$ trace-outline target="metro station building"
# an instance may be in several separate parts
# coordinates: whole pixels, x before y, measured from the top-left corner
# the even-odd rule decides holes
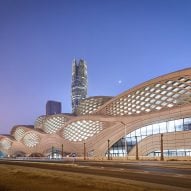
[[[39,116],[35,122],[34,127],[19,125],[12,128],[10,135],[0,135],[0,151],[6,156],[34,156],[39,153],[42,156],[51,156],[53,151],[59,156],[65,156],[74,153],[79,157],[84,156],[84,152],[87,157],[94,158],[103,158],[109,155],[114,159],[120,157],[135,158],[136,154],[141,158],[147,157],[152,158],[161,156],[161,140],[163,148],[163,154],[165,158],[174,158],[191,157],[191,68],[183,70],[164,75],[143,83],[122,93],[116,97],[100,96],[86,98],[81,101],[76,111],[76,115],[68,114],[58,114],[46,116]]]

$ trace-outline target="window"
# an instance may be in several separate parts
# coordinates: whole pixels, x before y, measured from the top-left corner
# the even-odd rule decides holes
[[[153,133],[152,125],[148,125],[147,128],[147,136],[154,134]]]
[[[178,119],[180,120],[175,120],[175,127],[176,131],[182,131],[183,129],[183,119]]]
[[[167,131],[170,132],[174,132],[175,130],[174,125],[174,121],[168,121],[167,124]]]
[[[142,136],[146,136],[147,134],[147,127],[143,127],[139,130],[141,130],[141,134]]]
[[[161,122],[163,123],[159,123],[160,131],[160,133],[164,133],[167,132],[166,126],[166,122]]]
[[[137,136],[141,136],[141,134],[140,129],[138,129],[135,131],[136,135]]]
[[[153,134],[157,134],[160,133],[159,130],[159,124],[153,124]]]
[[[185,118],[184,121],[184,130],[191,130],[191,118]]]

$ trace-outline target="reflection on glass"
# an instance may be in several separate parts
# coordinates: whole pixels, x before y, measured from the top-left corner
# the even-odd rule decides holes
[[[141,129],[141,133],[142,137],[144,134],[146,137],[147,133],[147,127],[142,127]]]
[[[148,125],[150,126],[147,126],[147,136],[154,134],[153,133],[152,129],[152,125]]]
[[[184,124],[183,124],[185,132],[187,130],[191,130],[191,118],[185,118],[184,120]]]
[[[166,125],[167,125],[166,122],[161,122],[163,123],[159,123],[160,131],[160,133],[164,133],[167,132]]]
[[[171,157],[180,156],[184,157],[187,156],[191,156],[191,149],[177,149],[175,150],[165,150],[163,151],[163,155],[166,157]],[[159,151],[156,151],[149,153],[148,156],[153,157],[159,157],[161,156],[161,152]]]
[[[174,121],[168,121],[167,124],[167,128],[168,132],[174,132],[175,130],[174,125]]]
[[[180,120],[175,120],[175,127],[176,131],[183,131],[183,119],[178,119]]]
[[[160,133],[159,128],[159,124],[153,124],[153,134],[157,134]]]
[[[127,149],[127,153],[135,146],[136,142],[136,135],[137,137],[137,141],[139,142],[148,136],[155,135],[153,134],[165,133],[170,132],[183,131],[191,130],[191,118],[185,118],[183,119],[173,120],[165,122],[157,123],[151,125],[145,126],[135,130],[128,134],[124,137],[115,143],[110,149],[112,156],[116,156],[117,157],[121,156],[125,156],[125,146]],[[178,150],[180,151],[174,150],[168,150],[168,152],[167,152],[169,156],[176,156],[178,151],[178,154],[182,156],[183,154],[181,153],[186,151],[184,151]],[[191,156],[186,153],[185,155],[187,156]],[[126,142],[126,146],[125,145]]]

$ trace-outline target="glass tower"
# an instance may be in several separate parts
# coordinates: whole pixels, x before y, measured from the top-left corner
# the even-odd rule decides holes
[[[59,114],[61,113],[61,102],[53,101],[49,100],[48,102],[47,100],[46,107],[46,115],[50,115]]]
[[[74,113],[79,104],[81,99],[82,99],[86,98],[87,94],[87,87],[88,83],[87,78],[87,66],[85,60],[80,59],[79,62],[79,64],[75,58],[72,65],[72,110]]]

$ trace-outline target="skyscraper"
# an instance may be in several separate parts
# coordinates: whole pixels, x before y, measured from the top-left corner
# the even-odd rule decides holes
[[[87,87],[88,83],[87,78],[87,66],[85,60],[80,59],[79,62],[79,64],[75,58],[72,65],[72,111],[75,112],[76,108],[77,108],[80,101],[82,99],[86,98],[87,94]]]
[[[53,101],[47,101],[46,106],[46,115],[50,115],[59,114],[61,113],[61,102]]]

